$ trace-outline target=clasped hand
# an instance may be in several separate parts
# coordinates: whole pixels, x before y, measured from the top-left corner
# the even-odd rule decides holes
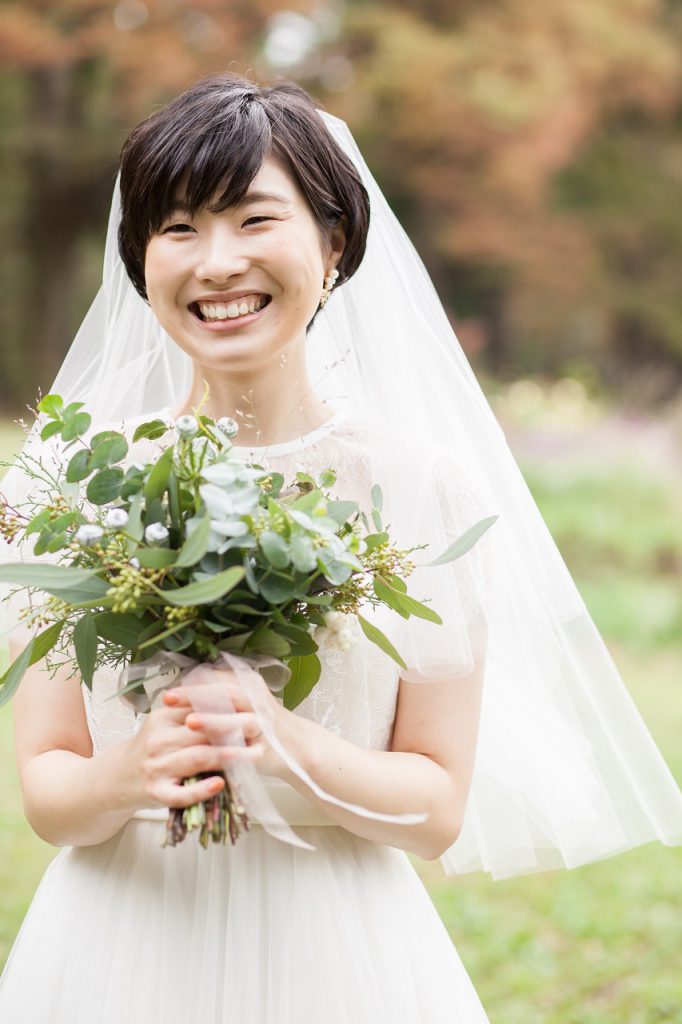
[[[191,685],[196,699],[197,687],[217,687],[233,701],[234,713],[195,711],[189,697],[190,686],[178,686],[164,691],[161,705],[148,713],[140,730],[133,742],[137,757],[140,783],[139,807],[185,807],[209,799],[225,787],[225,780],[217,774],[194,783],[182,785],[182,780],[205,772],[222,771],[226,765],[239,759],[252,762],[261,775],[279,776],[285,769],[285,765],[262,732],[251,701],[238,681],[237,674],[228,669],[203,668],[206,678],[195,675],[202,672],[202,665],[192,670],[194,681]],[[272,726],[278,735],[283,718],[291,714],[263,684],[262,691],[267,694]],[[236,730],[240,730],[245,745],[240,744]]]

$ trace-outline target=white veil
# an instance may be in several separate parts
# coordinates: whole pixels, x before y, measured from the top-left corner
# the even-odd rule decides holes
[[[477,658],[485,656],[484,696],[473,781],[461,835],[441,859],[447,873],[487,870],[496,878],[559,867],[574,867],[656,839],[668,845],[682,844],[682,794],[641,719],[545,525],[446,316],[426,270],[366,166],[344,121],[323,113],[328,129],[357,166],[370,196],[371,220],[366,254],[356,275],[334,291],[308,334],[307,355],[310,378],[320,398],[367,421],[376,479],[381,485],[392,534],[406,546],[428,540],[433,558],[466,526],[490,513],[500,518],[467,559],[442,567],[417,569],[408,588],[417,598],[431,596],[444,626],[413,619],[398,622],[395,642],[409,666],[408,680],[449,679],[464,686]],[[128,278],[116,248],[119,204],[117,184],[110,216],[102,285],[51,388],[69,401],[84,401],[94,426],[182,405],[191,383],[191,361],[167,336]],[[12,505],[26,490],[19,467],[8,470],[0,489]],[[17,627],[10,604],[5,600],[5,634]],[[18,560],[16,547],[2,543],[0,560]],[[35,429],[26,444],[40,444]]]

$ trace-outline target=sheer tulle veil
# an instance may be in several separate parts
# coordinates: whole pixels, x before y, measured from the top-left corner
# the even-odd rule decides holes
[[[454,525],[465,527],[489,514],[499,519],[468,556],[448,565],[416,568],[409,589],[418,598],[431,597],[444,625],[412,619],[397,622],[394,639],[410,670],[401,674],[411,684],[447,680],[454,686],[467,686],[477,661],[485,659],[483,702],[473,781],[460,837],[441,859],[448,874],[484,870],[496,878],[587,863],[656,839],[668,845],[682,844],[682,794],[639,715],[532,498],[500,428],[456,338],[426,270],[367,167],[345,122],[322,112],[328,130],[357,166],[370,196],[371,218],[366,254],[356,275],[336,289],[316,318],[306,343],[309,375],[317,394],[332,407],[366,423],[373,478],[382,487],[384,520],[404,546],[429,542],[422,563],[437,555],[455,538]],[[69,401],[84,401],[96,427],[182,405],[191,384],[190,358],[168,337],[129,281],[117,250],[119,196],[117,183],[110,213],[102,285],[51,388]],[[27,492],[20,466],[8,470],[0,489],[12,505]],[[14,606],[4,599],[4,635],[19,631]],[[21,558],[15,546],[2,543],[2,561]],[[24,450],[38,452],[42,443],[34,428]]]

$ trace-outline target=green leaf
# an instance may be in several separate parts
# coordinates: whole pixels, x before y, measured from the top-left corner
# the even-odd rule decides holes
[[[76,401],[78,402],[72,402],[64,408],[61,414],[63,420],[67,420],[72,419],[76,412],[84,406],[84,402]]]
[[[260,581],[259,587],[260,593],[266,601],[274,605],[278,604],[282,604],[293,599],[295,590],[294,584],[291,579],[278,576],[272,576]]]
[[[481,520],[468,529],[437,558],[432,561],[424,564],[432,566],[448,563],[460,557],[470,550],[480,538],[494,523],[499,517],[495,515]]]
[[[167,486],[168,494],[168,504],[171,524],[179,533],[182,529],[182,522],[180,496],[180,492],[177,477],[172,466],[168,478]]]
[[[159,458],[149,474],[145,484],[144,491],[145,498],[148,503],[156,499],[160,499],[166,488],[172,464],[174,452],[173,447],[168,447]]]
[[[100,579],[92,571],[68,566],[61,566],[50,564],[20,562],[18,563],[8,563],[0,567],[0,582],[14,583],[29,587],[36,587],[61,598],[70,603],[76,603],[94,600],[104,597],[109,587],[108,583]]]
[[[298,627],[291,624],[278,625],[278,632],[285,636],[290,642],[292,646],[292,654],[298,656],[306,656],[314,653],[318,650],[318,645],[311,634],[307,629]]]
[[[91,421],[91,416],[86,412],[77,413],[66,420],[63,428],[61,432],[63,440],[70,441],[82,435],[89,429]]]
[[[28,667],[40,660],[53,648],[59,638],[66,620],[62,619],[50,626],[42,632],[33,637],[16,660],[9,667],[0,679],[0,707],[7,703],[14,695]]]
[[[68,464],[66,474],[66,478],[68,482],[77,482],[86,478],[91,472],[90,460],[91,450],[87,448],[79,451],[71,458]]]
[[[77,622],[73,630],[73,637],[77,661],[83,683],[91,690],[94,671],[96,664],[98,638],[94,615],[85,613]]]
[[[371,496],[373,505],[379,513],[382,511],[383,503],[383,495],[379,484],[374,484],[371,490]]]
[[[329,488],[336,482],[337,476],[335,471],[329,469],[323,471],[319,476],[319,483],[320,487]]]
[[[52,420],[41,429],[40,435],[42,440],[47,440],[51,437],[61,432],[64,423],[60,420]]]
[[[141,566],[148,568],[164,568],[171,565],[175,565],[176,559],[176,550],[162,547],[156,548],[138,548],[136,554]]]
[[[245,569],[240,566],[233,566],[207,580],[191,583],[176,589],[162,590],[152,585],[154,589],[168,604],[181,607],[210,603],[216,601],[235,587],[245,575]]]
[[[135,541],[139,542],[143,538],[144,528],[142,521],[141,510],[143,496],[141,492],[137,492],[131,499],[128,511],[128,523],[126,529],[126,533],[135,540],[127,540],[128,555],[130,555],[135,547]]]
[[[337,586],[346,582],[352,574],[352,567],[345,563],[332,558],[327,561],[318,558],[318,563],[328,581]]]
[[[246,646],[248,650],[252,650],[258,653],[270,655],[279,658],[286,657],[291,651],[291,647],[287,639],[264,624],[258,626],[253,632]]]
[[[389,542],[389,536],[387,532],[379,532],[377,533],[367,535],[363,538],[367,546],[367,551],[371,551],[380,546]]]
[[[142,438],[146,438],[154,440],[169,432],[170,428],[163,420],[157,418],[138,425],[133,435],[132,441],[134,443]]]
[[[44,396],[38,404],[36,409],[40,412],[43,412],[52,417],[61,417],[63,406],[63,399],[58,393],[51,393]]]
[[[374,507],[371,511],[371,514],[375,529],[379,532],[383,529],[382,519],[378,511]]]
[[[135,649],[142,636],[142,624],[139,618],[131,612],[120,613],[110,612],[102,612],[94,616],[94,623],[97,634],[106,640],[119,645],[129,650]],[[155,629],[157,624],[153,623]]]
[[[302,533],[297,533],[292,537],[291,544],[291,557],[293,565],[298,571],[308,573],[315,569],[317,562],[317,557],[311,538]]]
[[[26,527],[24,531],[26,536],[38,531],[41,531],[50,521],[51,509],[45,508],[33,518]]]
[[[292,710],[296,707],[306,698],[320,678],[321,672],[321,663],[316,653],[303,656],[294,656],[286,660],[291,673],[291,677],[282,691],[283,703],[285,708]]]
[[[260,546],[268,561],[273,567],[281,569],[285,568],[289,564],[290,558],[288,546],[283,537],[271,530],[267,530],[262,533],[259,539]]]
[[[406,585],[400,578],[392,575],[386,579],[379,576],[374,579],[374,591],[380,599],[403,617],[407,619],[410,615],[442,625],[442,619],[435,610],[412,597],[406,593]]]
[[[86,488],[86,495],[89,501],[96,505],[102,505],[115,501],[120,495],[121,487],[124,477],[124,471],[118,467],[114,467],[101,470],[92,477]]]
[[[390,587],[379,577],[375,577],[373,581],[373,588],[375,593],[380,600],[390,608],[395,611],[405,619],[409,618],[409,613],[404,607],[402,603],[402,595],[396,592]]]
[[[175,561],[175,565],[179,567],[193,566],[199,563],[207,552],[210,538],[210,516],[207,511],[198,525],[185,541]]]
[[[91,439],[92,454],[90,460],[91,469],[108,466],[121,461],[128,452],[128,443],[123,436],[115,432],[105,431]]]
[[[358,620],[365,636],[394,660],[401,668],[408,669],[406,664],[394,646],[381,630],[358,613],[357,614]]]
[[[345,500],[343,501],[329,501],[327,504],[327,516],[333,520],[340,526],[344,525],[348,520],[358,509],[358,503],[354,501]]]

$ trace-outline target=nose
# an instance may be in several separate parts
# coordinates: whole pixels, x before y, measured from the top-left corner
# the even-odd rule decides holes
[[[250,261],[244,242],[225,224],[218,223],[219,217],[210,229],[203,234],[195,271],[197,278],[203,282],[223,283],[235,276],[243,274],[249,269]]]

